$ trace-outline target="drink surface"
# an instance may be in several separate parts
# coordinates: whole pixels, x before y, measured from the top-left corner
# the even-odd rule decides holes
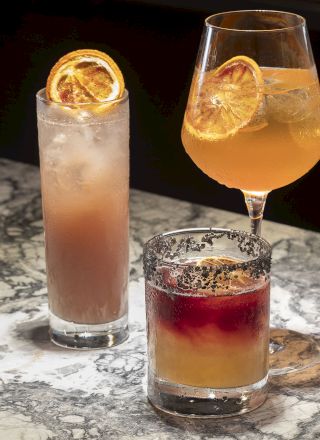
[[[40,117],[38,121],[41,168],[41,180],[45,229],[49,308],[55,315],[67,321],[88,324],[99,324],[113,321],[122,317],[127,311],[128,235],[128,119],[124,116],[106,124],[97,117],[96,123],[84,124],[77,122],[70,124],[54,123]]]
[[[269,310],[269,282],[261,279],[255,280],[248,277],[234,277],[233,281],[221,281],[221,285],[215,293],[208,291],[184,291],[176,287],[174,277],[170,277],[164,269],[164,274],[169,289],[160,288],[147,281],[146,286],[149,350],[149,366],[157,377],[168,382],[192,386],[222,388],[243,386],[257,382],[266,376],[268,369]],[[224,282],[228,289],[221,286]]]
[[[320,91],[315,69],[281,69],[269,68],[261,68],[264,84],[261,88],[262,99],[258,109],[249,124],[241,128],[237,132],[223,138],[215,138],[213,133],[212,139],[198,135],[191,129],[194,123],[192,111],[193,106],[202,99],[201,94],[201,85],[208,73],[195,75],[194,84],[191,92],[182,130],[182,140],[186,151],[198,167],[210,177],[227,186],[249,191],[269,191],[287,185],[302,176],[316,164],[320,157]],[[216,105],[220,91],[218,85],[212,89],[212,106]],[[234,101],[242,93],[241,89],[226,90]],[[231,110],[228,106],[228,94],[226,105],[223,109],[230,116]],[[199,93],[195,90],[198,86]]]

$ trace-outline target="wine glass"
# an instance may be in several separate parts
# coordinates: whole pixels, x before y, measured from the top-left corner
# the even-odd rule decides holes
[[[305,19],[293,13],[263,10],[247,10],[214,14],[206,19],[195,68],[182,129],[182,140],[186,151],[197,166],[211,178],[226,186],[239,189],[243,192],[251,223],[251,232],[260,235],[262,218],[267,195],[270,191],[289,184],[304,175],[318,162],[320,154],[320,92],[318,79],[308,35]],[[289,330],[278,329],[275,333],[271,333],[271,367],[273,374],[299,370],[319,360],[319,348],[312,338]],[[293,346],[299,346],[295,360]],[[306,352],[301,358],[301,350]]]

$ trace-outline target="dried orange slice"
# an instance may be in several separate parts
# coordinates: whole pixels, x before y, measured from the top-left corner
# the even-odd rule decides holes
[[[198,261],[196,265],[199,266],[218,266],[230,264],[235,264],[241,261],[229,257],[225,257],[219,256],[220,257],[211,256],[209,257],[205,257]]]
[[[189,132],[197,137],[213,141],[223,139],[235,134],[239,129],[243,128],[250,123],[258,109],[263,99],[263,78],[262,73],[257,63],[247,56],[236,56],[223,64],[215,70],[204,73],[197,73],[194,82],[185,117],[185,125]]]
[[[55,102],[70,104],[93,103],[101,103],[120,98],[124,90],[124,81],[122,73],[117,65],[110,56],[100,51],[88,49],[72,51],[59,59],[52,69],[47,80],[46,90],[47,98]]]
[[[240,268],[237,268],[227,273],[222,272],[218,275],[212,274],[211,279],[215,281],[216,287],[216,294],[225,294],[227,290],[230,293],[237,291],[244,288],[250,287],[250,285],[254,282],[244,270]],[[234,258],[226,257],[220,257],[210,256],[202,259],[197,262],[197,266],[216,267],[227,265],[233,265],[241,262],[242,261]],[[209,277],[210,280],[210,274]]]

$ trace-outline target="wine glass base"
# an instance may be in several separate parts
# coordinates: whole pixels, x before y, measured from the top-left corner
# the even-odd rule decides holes
[[[269,359],[270,365],[269,375],[274,376],[297,372],[305,369],[320,363],[320,343],[311,336],[287,329],[278,329],[274,328],[270,330],[270,346],[269,344],[270,355]]]

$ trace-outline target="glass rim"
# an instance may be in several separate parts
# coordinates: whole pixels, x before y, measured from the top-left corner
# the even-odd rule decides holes
[[[201,233],[203,234],[212,232],[219,233],[233,233],[244,236],[248,238],[251,238],[263,244],[262,252],[256,257],[251,258],[248,260],[232,263],[227,263],[222,266],[232,269],[233,268],[241,268],[242,264],[244,267],[253,262],[257,262],[265,260],[267,258],[271,259],[272,248],[269,242],[262,237],[249,232],[244,231],[235,229],[227,228],[211,228],[209,227],[205,228],[201,227],[199,228],[188,228],[175,230],[162,233],[156,235],[151,238],[144,244],[143,249],[143,254],[145,254],[152,244],[162,238],[163,239],[167,237],[172,237],[183,234]],[[163,258],[159,258],[157,261],[165,263],[168,267],[185,267],[185,264],[174,261],[166,261],[165,262]],[[209,265],[206,267],[210,267],[210,270],[214,270],[214,266]]]
[[[41,89],[36,93],[36,99],[39,101],[44,103],[48,105],[54,104],[60,107],[82,107],[84,108],[90,106],[90,107],[95,106],[99,106],[112,103],[112,104],[116,103],[118,104],[127,101],[129,97],[129,93],[127,89],[124,89],[123,95],[119,98],[114,99],[95,102],[78,103],[58,102],[50,100],[46,95],[46,89],[45,87]]]
[[[235,10],[223,12],[216,13],[209,16],[205,19],[205,23],[206,27],[214,29],[232,32],[269,33],[280,32],[297,29],[300,27],[305,26],[306,22],[306,18],[301,15],[291,12],[277,10],[259,9],[249,9],[247,10]],[[231,14],[250,13],[254,12],[265,13],[274,13],[280,15],[287,15],[298,18],[299,23],[281,28],[276,27],[271,29],[235,29],[237,28],[218,26],[210,23],[210,20],[215,17],[223,16]]]

